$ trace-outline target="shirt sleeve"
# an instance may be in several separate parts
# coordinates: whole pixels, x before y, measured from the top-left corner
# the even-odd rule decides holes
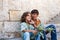
[[[34,30],[34,28],[31,24],[30,26],[30,29],[33,30]]]
[[[44,25],[45,24],[41,23],[41,26],[44,27]]]
[[[20,31],[21,31],[25,30],[25,26],[24,23],[21,23],[20,26]]]

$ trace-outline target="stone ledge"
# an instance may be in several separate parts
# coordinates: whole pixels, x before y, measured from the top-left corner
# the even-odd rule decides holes
[[[8,32],[15,32],[19,30],[18,28],[20,27],[20,22],[4,22],[4,31]],[[12,31],[12,30],[13,30],[14,31]]]
[[[0,34],[2,32],[4,27],[3,26],[3,22],[0,22]]]

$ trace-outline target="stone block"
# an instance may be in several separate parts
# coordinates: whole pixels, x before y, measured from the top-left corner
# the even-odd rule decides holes
[[[9,11],[10,15],[10,20],[20,20],[21,15],[21,11],[19,10],[11,10]]]
[[[21,8],[21,0],[8,0],[8,3],[9,9],[20,10]]]
[[[20,28],[19,30],[20,26],[20,22],[4,22],[4,38],[9,38],[20,37]]]
[[[3,0],[0,0],[0,10],[4,9],[3,8]]]
[[[3,22],[0,22],[0,34],[2,32],[4,27],[3,26]]]
[[[0,14],[0,21],[9,20],[9,15],[7,11],[1,11]]]
[[[20,26],[20,22],[4,22],[4,31],[7,32],[17,32],[18,31]]]

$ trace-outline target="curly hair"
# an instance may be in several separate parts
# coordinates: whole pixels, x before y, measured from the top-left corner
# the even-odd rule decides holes
[[[27,15],[31,13],[29,12],[24,12],[22,16],[21,15],[21,20],[19,21],[23,22],[27,22],[24,20],[26,20],[26,16],[29,16]]]

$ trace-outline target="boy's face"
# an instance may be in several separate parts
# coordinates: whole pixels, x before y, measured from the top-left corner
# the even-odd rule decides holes
[[[33,15],[32,13],[32,18],[35,19],[37,19],[38,16],[35,12]]]

